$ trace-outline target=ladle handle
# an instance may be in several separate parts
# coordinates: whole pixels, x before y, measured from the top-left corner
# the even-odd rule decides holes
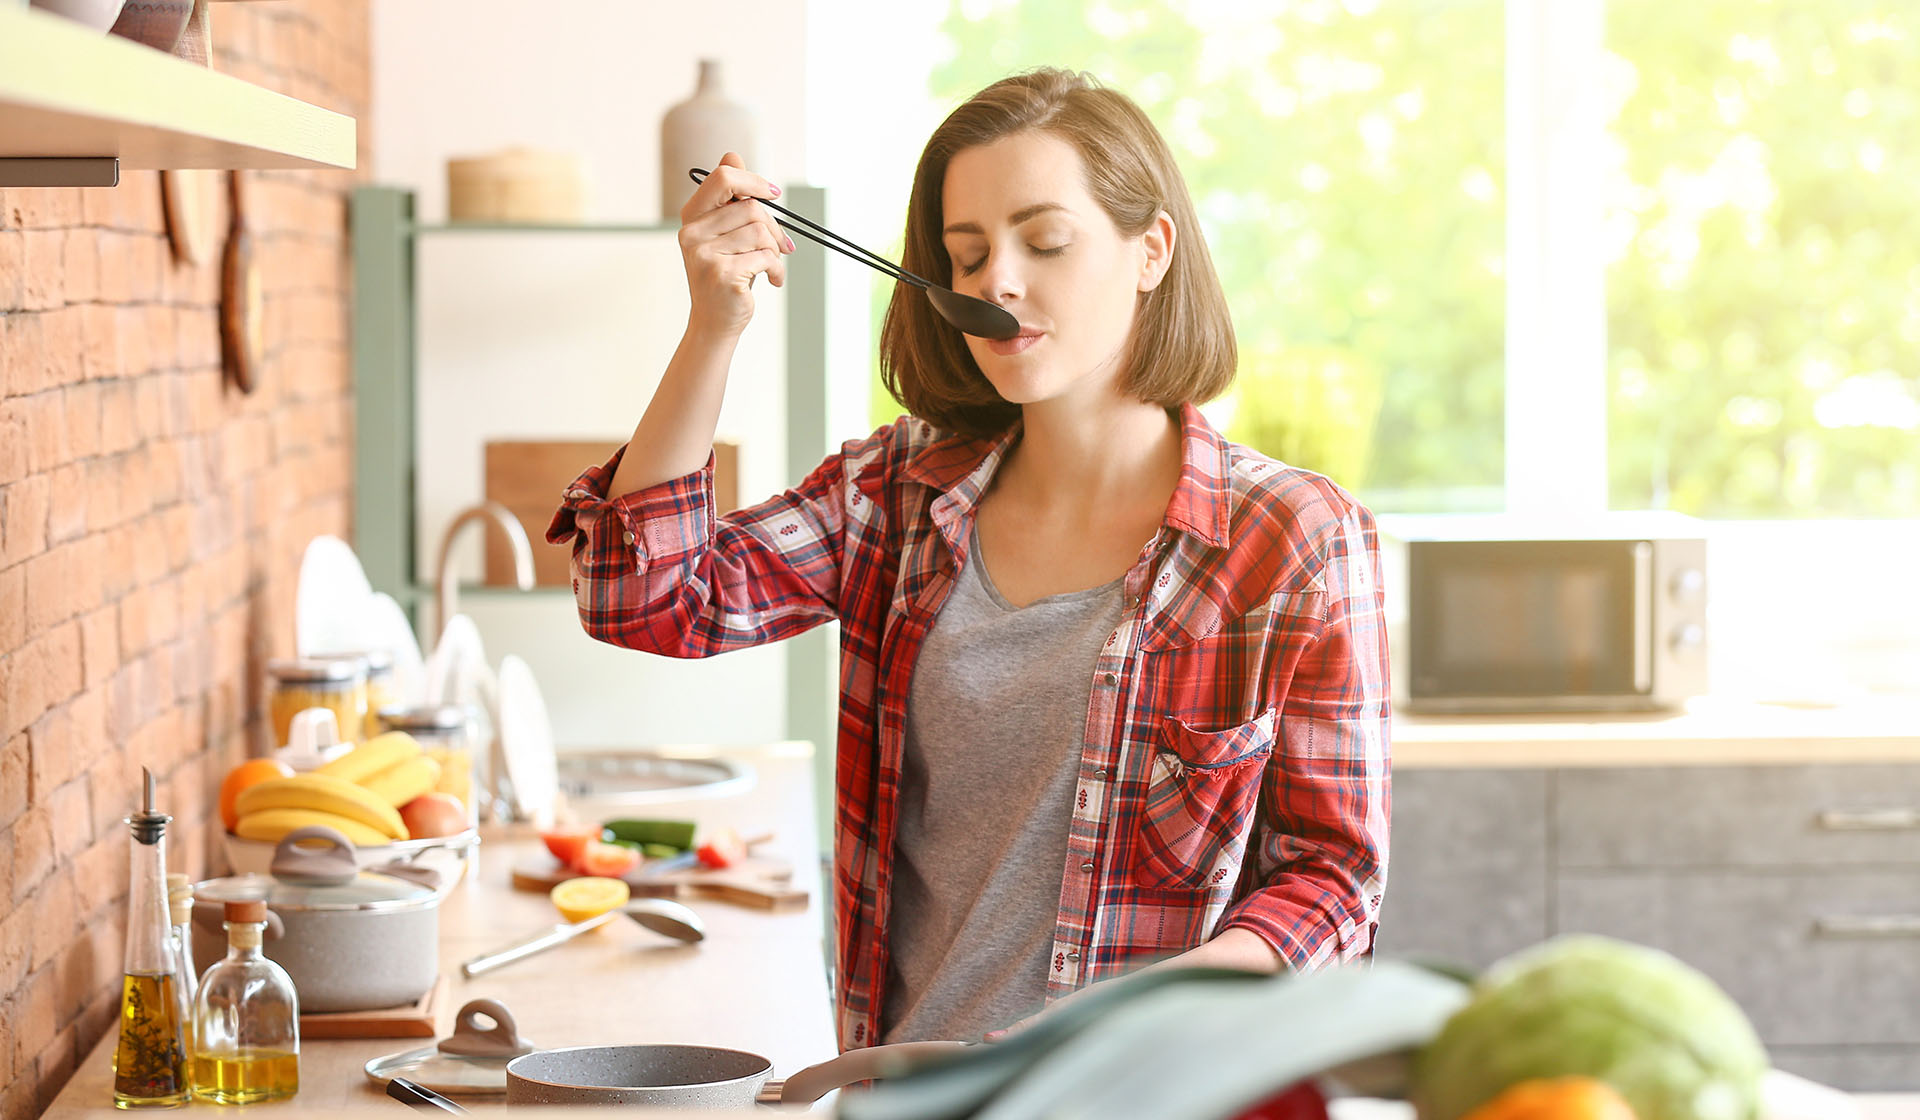
[[[424,1111],[438,1110],[456,1114],[467,1114],[469,1110],[441,1094],[403,1077],[394,1077],[389,1081],[386,1090],[388,1096]]]
[[[782,227],[850,257],[895,279],[925,289],[936,287],[931,282],[817,224],[797,213],[764,199],[754,198],[756,202],[801,224],[797,226],[775,219]],[[702,183],[710,173],[705,169],[691,168],[687,174],[697,184]]]
[[[582,933],[595,928],[621,915],[622,911],[617,908],[576,923],[556,925],[490,953],[471,959],[461,965],[462,976],[471,978],[504,965],[539,953],[565,942]]]

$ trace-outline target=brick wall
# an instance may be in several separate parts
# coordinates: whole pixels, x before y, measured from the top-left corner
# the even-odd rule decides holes
[[[0,189],[0,749],[0,1120],[37,1117],[114,1022],[121,970],[128,839],[121,818],[136,805],[142,765],[158,776],[161,807],[176,817],[169,839],[169,866],[199,878],[224,871],[215,806],[219,781],[230,764],[266,749],[260,679],[264,659],[292,652],[292,602],[300,557],[314,534],[349,535],[353,460],[346,211],[355,172],[246,171],[246,212],[263,278],[266,341],[255,393],[246,397],[222,383],[218,314],[220,266],[175,263],[166,240],[157,172],[124,172],[117,189]],[[215,69],[359,119],[362,168],[369,150],[368,0],[214,5]]]

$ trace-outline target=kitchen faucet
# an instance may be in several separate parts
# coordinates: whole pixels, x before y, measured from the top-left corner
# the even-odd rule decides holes
[[[441,538],[436,573],[437,618],[434,643],[435,647],[454,613],[457,594],[457,581],[450,578],[449,569],[452,543],[461,529],[470,522],[491,519],[505,535],[513,552],[516,581],[519,590],[531,590],[535,584],[534,563],[529,539],[520,521],[502,504],[495,500],[461,509],[454,517]]]

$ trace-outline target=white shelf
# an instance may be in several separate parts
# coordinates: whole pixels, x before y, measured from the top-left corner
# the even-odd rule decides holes
[[[0,6],[0,158],[117,158],[126,169],[231,168],[355,168],[356,120],[181,60],[126,39],[97,32],[76,23],[35,10]]]

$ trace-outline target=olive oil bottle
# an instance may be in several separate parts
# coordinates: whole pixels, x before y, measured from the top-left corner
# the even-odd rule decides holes
[[[172,951],[165,879],[165,829],[172,817],[154,810],[154,778],[146,771],[144,809],[126,818],[132,835],[129,888],[129,906],[122,1003],[114,1065],[114,1103],[117,1108],[179,1107],[189,1098],[175,956]]]
[[[294,987],[285,969],[262,954],[261,946],[267,915],[264,901],[256,899],[223,904],[230,947],[226,956],[205,970],[195,995],[194,1054],[191,1065],[194,1096],[202,1100],[223,1104],[245,1104],[290,1098],[298,1091],[298,1004]]]

